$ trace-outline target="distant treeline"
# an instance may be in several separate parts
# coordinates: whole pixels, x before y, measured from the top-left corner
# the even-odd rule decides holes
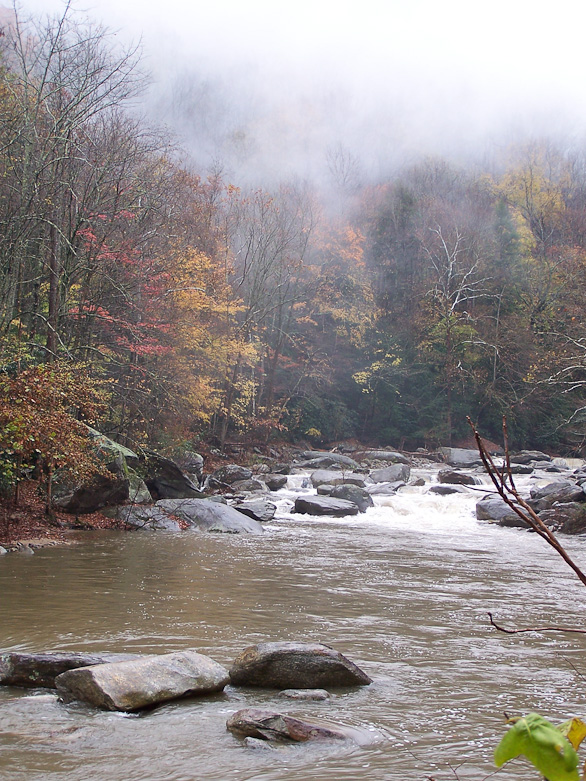
[[[145,82],[135,53],[121,50],[108,32],[69,12],[59,21],[26,25],[17,20],[4,29],[0,78],[0,340],[2,372],[12,378],[36,365],[63,361],[91,376],[109,396],[98,426],[118,440],[160,447],[206,439],[221,447],[230,438],[267,443],[271,437],[308,440],[316,445],[350,437],[411,448],[455,442],[467,436],[467,414],[488,437],[498,438],[503,414],[507,416],[512,445],[579,451],[584,440],[586,245],[586,147],[562,148],[546,139],[507,150],[493,170],[460,169],[440,159],[424,160],[376,186],[359,186],[342,151],[329,162],[340,186],[340,208],[334,216],[310,185],[283,185],[271,192],[242,189],[219,174],[207,176],[188,169],[173,140],[138,117],[132,108]]]

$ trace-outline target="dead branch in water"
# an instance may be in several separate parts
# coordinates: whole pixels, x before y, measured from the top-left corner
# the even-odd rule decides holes
[[[581,634],[586,634],[586,629],[581,629],[569,627],[556,626],[538,627],[534,627],[519,629],[508,629],[501,626],[494,621],[492,613],[488,612],[488,614],[491,625],[500,631],[509,634],[517,634],[531,632],[547,632],[551,631],[558,632],[576,633]]]
[[[507,426],[506,419],[503,415],[503,435],[505,454],[501,468],[498,468],[469,416],[467,419],[474,435],[477,447],[485,469],[502,499],[527,525],[550,545],[574,572],[581,582],[586,586],[586,575],[580,567],[575,563],[554,534],[520,494],[515,485],[511,469]],[[586,630],[582,629],[566,627],[547,627],[516,629],[512,630],[501,627],[494,620],[492,614],[488,613],[491,625],[500,631],[511,634],[552,631],[586,634]]]
[[[467,419],[472,430],[483,464],[497,491],[506,504],[559,554],[566,563],[575,573],[582,583],[586,587],[586,575],[583,571],[572,559],[553,533],[519,493],[515,485],[511,471],[506,418],[503,418],[503,434],[505,449],[505,456],[501,469],[496,465],[469,416]]]

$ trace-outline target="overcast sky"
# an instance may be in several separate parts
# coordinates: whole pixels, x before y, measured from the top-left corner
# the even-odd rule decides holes
[[[202,119],[187,109],[189,89],[206,82],[222,98],[212,107],[198,96],[196,113],[210,115],[205,131],[218,140],[219,157],[227,148],[217,139],[239,137],[241,157],[260,165],[261,150],[273,152],[286,165],[297,166],[305,150],[315,166],[314,152],[340,144],[373,165],[399,148],[404,153],[437,153],[480,146],[501,133],[565,132],[581,137],[586,126],[586,85],[583,42],[586,19],[586,4],[577,0],[562,0],[546,6],[530,0],[385,0],[272,0],[74,0],[74,7],[120,31],[119,36],[143,41],[146,62],[159,84],[158,105],[165,119],[176,125],[186,142],[213,156],[212,141],[203,141]],[[35,13],[60,12],[65,6],[60,0],[22,0],[21,8]]]

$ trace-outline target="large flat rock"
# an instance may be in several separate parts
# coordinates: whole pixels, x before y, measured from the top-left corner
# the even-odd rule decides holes
[[[0,685],[24,687],[32,687],[55,688],[55,678],[66,671],[76,668],[115,662],[137,659],[141,657],[135,654],[99,653],[56,652],[34,653],[8,652],[0,655]]]
[[[295,500],[294,509],[296,513],[322,516],[341,517],[358,514],[360,508],[353,501],[325,496],[316,496],[312,495],[299,497]]]
[[[355,453],[355,456],[358,461],[379,461],[404,464],[409,464],[409,459],[399,452],[387,450],[367,450],[365,451],[360,451]]]
[[[194,651],[184,651],[145,657],[140,659],[69,670],[56,677],[56,687],[64,701],[80,700],[103,710],[130,712],[188,695],[203,695],[222,690],[229,681],[228,672],[215,661]]]
[[[246,648],[235,660],[230,670],[230,679],[233,684],[238,685],[282,689],[309,689],[366,685],[372,682],[368,675],[339,652],[328,646],[316,643],[278,642],[266,642]]]
[[[352,469],[358,468],[357,462],[353,459],[342,454],[328,451],[304,451],[301,455],[304,460],[303,464],[323,467],[335,464]]]
[[[333,485],[355,485],[359,487],[364,487],[366,483],[364,475],[351,472],[347,472],[340,470],[331,470],[319,469],[311,473],[311,482],[314,487],[324,484]]]
[[[263,527],[259,522],[230,506],[204,499],[167,499],[156,502],[156,507],[170,515],[181,519],[194,529],[205,532],[263,534]]]
[[[410,474],[410,468],[407,464],[398,463],[379,469],[373,470],[370,474],[371,480],[375,483],[404,481],[405,483],[409,480]]]
[[[442,447],[438,450],[443,459],[448,465],[459,468],[466,467],[470,467],[483,464],[478,451],[474,449],[447,447]]]

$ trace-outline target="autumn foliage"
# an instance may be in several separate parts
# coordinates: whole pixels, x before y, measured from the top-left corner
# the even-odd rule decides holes
[[[334,212],[318,187],[305,183],[283,183],[270,189],[239,187],[218,173],[193,172],[168,136],[137,119],[128,106],[140,93],[144,81],[136,53],[120,49],[115,38],[68,9],[62,19],[8,27],[0,41],[4,56],[0,79],[0,362],[5,481],[37,461],[48,471],[82,468],[83,433],[78,418],[97,418],[101,430],[125,444],[171,450],[177,443],[208,443],[223,449],[235,438],[260,446],[278,436],[324,444],[349,436],[412,448],[438,445],[467,436],[467,414],[495,436],[506,413],[515,445],[580,450],[584,443],[586,357],[583,324],[586,259],[586,165],[582,149],[559,149],[547,141],[505,150],[489,171],[462,168],[441,160],[422,160],[368,184],[353,183],[350,196]]]

